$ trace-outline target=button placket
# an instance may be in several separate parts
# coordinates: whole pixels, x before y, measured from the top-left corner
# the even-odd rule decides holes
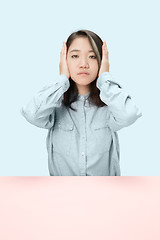
[[[80,106],[81,104],[80,109],[81,109],[80,128],[81,137],[80,140],[80,154],[79,159],[80,171],[81,175],[86,175],[86,158],[85,154],[86,144],[85,137],[86,139],[86,125],[85,114],[84,101],[81,101]]]

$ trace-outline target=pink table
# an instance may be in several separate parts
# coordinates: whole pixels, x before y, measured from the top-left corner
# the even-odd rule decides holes
[[[103,177],[99,176],[95,177],[72,176],[52,177],[0,177],[0,240],[54,240],[104,240],[108,239],[129,240],[160,240],[160,177],[127,177],[123,176],[117,177]]]

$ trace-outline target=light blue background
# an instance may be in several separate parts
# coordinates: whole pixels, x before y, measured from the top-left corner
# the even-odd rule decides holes
[[[121,83],[126,90],[134,99],[142,111],[143,116],[132,125],[119,131],[118,132],[120,142],[121,156],[120,163],[122,176],[153,176],[160,175],[160,156],[159,152],[160,146],[159,142],[160,126],[160,106],[160,75],[159,71],[160,67],[160,62],[159,9],[158,1],[143,1],[139,0],[131,1],[110,1],[82,1],[43,1],[33,0],[19,1],[6,1],[0,2],[0,69],[0,81],[1,85],[0,104],[1,113],[0,136],[1,145],[0,156],[0,176],[21,176],[25,175],[30,176],[49,176],[48,167],[48,158],[46,146],[46,142],[47,130],[36,127],[28,123],[20,114],[20,108],[24,104],[38,91],[45,85],[53,81],[59,73],[59,63],[62,44],[72,32],[81,29],[87,29],[96,32],[107,44],[109,53],[110,71],[114,78]]]

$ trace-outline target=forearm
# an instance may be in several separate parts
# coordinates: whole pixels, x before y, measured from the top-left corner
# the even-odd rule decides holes
[[[130,95],[121,87],[119,83],[113,80],[112,75],[108,72],[103,72],[99,77],[97,80],[97,86],[100,90],[100,97],[102,101],[108,105],[108,109],[110,114],[108,115],[108,119],[109,123],[114,130],[118,130],[122,128],[130,125],[135,122],[138,118],[142,116],[142,114],[140,110],[136,105]]]
[[[44,87],[39,91],[35,95],[29,102],[20,109],[21,114],[26,118],[26,120],[35,125],[39,127],[46,128],[50,128],[54,123],[55,108],[61,106],[62,102],[62,98],[64,93],[69,87],[69,82],[68,78],[64,75],[59,75],[56,81],[52,83],[47,85]]]

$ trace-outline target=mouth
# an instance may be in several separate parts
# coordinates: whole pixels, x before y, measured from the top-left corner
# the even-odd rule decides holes
[[[77,74],[81,76],[86,76],[90,74],[85,72],[81,72]]]

